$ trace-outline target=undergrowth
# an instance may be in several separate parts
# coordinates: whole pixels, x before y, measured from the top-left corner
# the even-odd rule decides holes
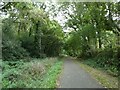
[[[33,59],[32,61],[28,62],[23,62],[22,60],[20,61],[6,61],[2,62],[2,87],[5,88],[55,88],[56,86],[56,80],[58,76],[58,75],[60,72],[62,64],[62,61],[57,58],[47,58],[42,60],[38,59]]]
[[[94,68],[101,69],[107,71],[108,73],[109,74],[116,77],[118,76],[118,63],[111,63],[113,62],[117,62],[118,60],[114,58],[112,59],[101,57],[97,58],[92,58],[84,60],[82,60],[83,63],[88,65]]]
[[[88,72],[90,72],[88,73],[92,75],[91,76],[99,82],[103,87],[108,88],[108,90],[109,90],[110,87],[110,90],[113,88],[113,89],[117,88],[118,88],[118,78],[116,77],[114,77],[108,74],[102,70],[97,69],[85,64],[86,63],[80,63],[80,66]],[[118,89],[116,89],[116,90],[117,90]]]

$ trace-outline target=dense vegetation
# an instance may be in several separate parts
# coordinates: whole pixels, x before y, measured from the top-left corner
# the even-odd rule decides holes
[[[22,87],[27,88],[53,88],[57,87],[56,85],[56,81],[58,77],[59,72],[60,73],[62,62],[56,58],[48,58],[44,59],[34,59],[29,62],[23,62],[22,60],[20,61],[15,62],[15,61],[10,62],[6,61],[2,64],[3,71],[2,76],[3,77],[2,86],[4,88],[24,88]]]
[[[74,2],[57,3],[57,4],[50,2],[48,4],[40,2],[39,3],[28,2],[30,3],[24,2],[1,2],[2,9],[1,10],[2,14],[1,15],[2,19],[2,53],[3,65],[1,66],[3,69],[3,87],[51,87],[55,87],[55,80],[60,70],[62,63],[56,59],[54,61],[42,59],[48,57],[56,57],[62,55],[60,54],[76,57],[80,60],[87,60],[85,63],[94,67],[104,68],[106,70],[112,73],[116,76],[118,76],[118,67],[120,48],[119,44],[120,44],[119,40],[120,36],[120,20],[119,22],[120,16],[120,6],[119,2],[115,3],[116,2],[110,3],[100,3],[94,2],[90,3]],[[62,13],[65,20],[64,25],[62,25],[55,19],[58,13]],[[52,82],[46,81],[48,77]],[[23,75],[24,71],[28,76]],[[38,59],[32,59],[36,57]],[[48,75],[52,73],[54,75]],[[20,81],[19,78],[23,78]],[[23,82],[25,78],[26,82]],[[45,66],[49,63],[50,65]],[[64,31],[65,28],[67,32]],[[37,85],[34,83],[39,83]],[[7,15],[2,15],[3,14]]]
[[[19,87],[20,88],[24,87],[29,88],[55,88],[56,86],[56,80],[60,71],[62,64],[60,60],[52,58],[44,59],[42,61],[42,58],[59,56],[61,50],[63,35],[62,27],[58,24],[58,22],[54,20],[50,20],[47,13],[42,7],[40,4],[41,8],[38,7],[37,4],[21,2],[10,2],[6,3],[3,3],[2,12],[3,12],[10,15],[9,16],[5,18],[3,18],[2,23],[2,49],[3,57],[2,55],[3,62],[1,63],[3,72],[2,77],[2,84],[3,88],[15,88]],[[37,59],[32,59],[34,58],[39,58]]]
[[[70,32],[67,39],[66,40],[64,49],[66,50],[66,53],[72,56],[77,56],[75,57],[81,58],[85,60],[88,60],[89,63],[90,61],[89,65],[93,64],[92,66],[101,67],[108,70],[109,71],[114,72],[114,74],[118,74],[118,71],[119,53],[120,48],[119,43],[119,38],[120,33],[119,20],[120,17],[119,9],[120,4],[116,3],[98,3],[94,2],[96,3],[73,3],[72,5],[70,4],[74,9],[74,13],[70,15],[70,18],[66,24],[66,26],[70,27],[73,29],[72,32]],[[69,6],[69,4],[64,4],[67,6]]]
[[[49,19],[47,13],[41,8],[40,10],[39,8],[34,6],[30,3],[8,3],[7,5],[2,8],[6,8],[2,10],[6,10],[7,8],[7,12],[11,12],[9,17],[3,20],[3,29],[2,27],[3,33],[3,59],[5,60],[9,59],[10,60],[20,59],[28,56],[40,58],[40,57],[51,56],[57,56],[59,55],[62,43],[61,38],[62,40],[62,34],[63,34],[61,26],[59,25],[57,21],[51,20]],[[17,13],[15,11],[16,9]],[[12,8],[13,6],[13,10]]]

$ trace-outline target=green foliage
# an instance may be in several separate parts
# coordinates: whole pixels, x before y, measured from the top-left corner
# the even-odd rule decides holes
[[[3,26],[2,31],[3,31],[2,35],[3,33],[2,38],[2,43],[3,45],[2,50],[3,56],[3,60],[9,60],[7,59],[11,60],[24,59],[22,58],[28,57],[29,54],[27,53],[25,49],[21,47],[21,44],[19,40],[18,41],[16,37],[15,39],[15,34],[12,32],[14,32],[12,28],[13,28],[12,25],[14,24],[10,24],[13,22],[11,20],[7,19],[4,21],[3,22]]]
[[[30,37],[25,34],[24,33],[22,37],[21,35],[20,41],[21,39],[21,46],[26,49],[26,51],[30,53],[30,56],[34,55],[32,54],[34,53],[30,51],[34,51],[34,41],[33,37]]]
[[[115,38],[118,38],[119,34],[115,33],[118,29],[118,32],[119,30],[116,25],[116,29],[113,24],[118,22],[117,18],[116,20],[112,20],[113,16],[112,15],[113,12],[116,16],[118,14],[116,13],[115,13],[117,6],[118,3],[100,3],[100,4],[93,2],[95,3],[80,3],[76,2],[78,3],[73,3],[71,6],[69,3],[68,8],[69,10],[69,5],[74,8],[73,12],[72,14],[68,12],[69,17],[67,24],[66,22],[66,26],[73,28],[73,30],[77,33],[71,33],[70,32],[69,37],[66,43],[70,44],[66,51],[71,55],[76,56],[76,55],[80,57],[89,57],[93,56],[94,52],[98,51],[98,49],[103,49],[111,45],[113,47],[117,46],[116,45],[117,39]],[[109,26],[105,23],[110,22],[112,23],[109,23]],[[79,52],[75,51],[79,49]],[[109,10],[107,9],[108,7],[109,9]],[[110,28],[105,28],[108,27]],[[65,5],[66,7],[66,4]]]
[[[35,59],[30,62],[25,62],[26,58],[30,57],[37,58],[41,58],[59,56],[62,52],[68,55],[86,59],[85,63],[94,67],[103,68],[117,76],[118,70],[118,62],[119,50],[118,52],[119,46],[119,37],[120,33],[119,23],[119,19],[114,19],[114,17],[118,18],[119,16],[118,10],[119,4],[117,3],[95,3],[97,2],[89,3],[74,2],[70,3],[63,3],[61,7],[58,4],[58,8],[63,10],[59,13],[64,13],[67,19],[65,25],[65,26],[70,28],[73,31],[65,34],[64,34],[62,29],[64,28],[53,18],[53,20],[49,17],[57,13],[55,12],[50,15],[50,10],[48,13],[45,3],[35,3],[29,2],[31,3],[21,2],[7,2],[3,4],[1,12],[4,12],[9,15],[6,19],[3,19],[2,26],[2,39],[3,37],[2,43],[2,47],[3,59],[4,61],[2,65],[3,73],[3,87],[8,88],[17,88],[21,87],[38,88],[55,88],[57,76],[59,73],[61,68],[62,62],[58,60],[54,59]],[[48,6],[53,11],[58,10],[49,2],[52,5]],[[19,61],[22,59],[24,61]]]
[[[63,44],[63,40],[62,42],[64,35],[63,37],[64,34],[62,30],[62,28],[57,21],[53,20],[54,21],[49,21],[48,30],[44,29],[42,31],[43,34],[41,38],[42,42],[41,40],[42,45],[42,49],[46,55],[47,56],[59,56],[60,52],[61,54],[61,49]]]
[[[29,56],[31,57],[38,58],[43,58],[47,56],[58,56],[61,51],[63,37],[64,33],[62,32],[62,28],[57,21],[54,20],[50,20],[47,13],[46,13],[44,9],[40,8],[37,6],[33,5],[33,3],[26,3],[24,2],[16,3],[12,2],[14,3],[7,3],[3,8],[3,10],[8,11],[7,13],[10,14],[9,17],[3,20],[3,29],[2,27],[3,35],[3,59],[7,60],[11,60],[22,59]],[[10,13],[9,11],[10,9]]]
[[[89,65],[93,67],[93,68],[97,68],[105,70],[111,75],[116,76],[118,76],[118,59],[117,58],[113,58],[105,57],[101,56],[103,57],[97,57],[89,59],[87,59],[83,61],[84,63]]]
[[[58,60],[56,59],[58,58],[47,58],[42,60],[36,59],[36,60],[34,59],[30,62],[16,61],[18,62],[14,61],[13,62],[5,61],[3,62],[2,65],[3,70],[2,81],[3,88],[23,88],[21,87],[28,88],[55,88],[56,86],[56,80],[58,76],[58,75],[60,72],[62,64],[62,61]]]
[[[117,54],[120,53],[117,51],[119,44],[119,39],[118,41],[119,36],[119,32],[116,32],[120,30],[120,28],[116,26],[118,26],[117,22],[119,21],[118,19],[114,20],[113,19],[114,16],[112,15],[115,14],[117,18],[118,13],[116,12],[118,4],[119,3],[95,3],[97,2],[91,3],[80,3],[76,2],[78,3],[72,3],[72,5],[68,4],[68,8],[69,10],[69,5],[73,8],[74,8],[73,13],[68,13],[69,17],[70,17],[65,25],[73,29],[73,31],[69,33],[67,38],[66,39],[65,45],[64,48],[66,52],[66,54],[80,58],[88,59],[89,58],[95,58],[94,62],[98,64],[98,67],[100,64],[100,67],[107,67],[107,69],[110,68],[109,70],[113,72],[117,72],[118,62]],[[92,60],[89,61],[92,62]]]
[[[58,78],[58,74],[60,73],[61,69],[62,62],[59,62],[57,63],[49,69],[47,73],[45,74],[44,79],[41,85],[41,88],[56,88],[57,87],[56,82],[56,81]]]
[[[49,35],[45,35],[44,37],[43,35],[43,39],[42,43],[44,47],[44,53],[48,56],[58,56],[60,52],[62,44],[62,43],[59,38],[58,38],[54,36]]]
[[[93,78],[100,82],[102,86],[106,87],[107,88],[118,88],[118,82],[119,84],[118,77],[112,75],[114,74],[111,75],[111,74],[105,71],[108,71],[103,68],[104,67],[97,66],[99,65],[95,63],[93,59],[88,59],[90,60],[84,60],[81,64],[80,62],[80,66],[88,72],[89,72],[92,77],[93,75]],[[108,67],[107,69],[109,69]]]

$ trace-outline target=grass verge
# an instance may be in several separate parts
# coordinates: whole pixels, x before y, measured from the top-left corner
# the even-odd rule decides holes
[[[114,77],[110,75],[104,71],[99,69],[97,69],[85,64],[85,63],[81,61],[82,62],[78,62],[83,69],[90,73],[90,75],[100,83],[100,84],[106,88],[118,88],[118,78],[116,77]]]
[[[57,58],[47,58],[42,60],[40,59],[34,59],[29,62],[20,61],[16,61],[10,62],[12,61],[8,62],[10,61],[4,62],[2,64],[2,70],[3,68],[2,75],[2,84],[3,88],[56,88],[57,85],[56,80],[57,79],[60,72],[61,72],[62,64],[63,64],[62,60],[61,60]]]

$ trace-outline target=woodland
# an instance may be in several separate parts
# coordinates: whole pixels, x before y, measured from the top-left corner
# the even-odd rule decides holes
[[[2,25],[2,58],[0,64],[0,68],[2,68],[2,74],[0,74],[0,78],[2,78],[1,86],[4,88],[45,88],[56,88],[56,81],[62,69],[63,61],[63,57],[73,57],[77,58],[77,61],[80,61],[94,68],[101,68],[105,71],[109,73],[114,77],[119,77],[119,67],[118,69],[120,54],[120,2],[61,2],[56,2],[54,3],[49,1],[47,2],[0,2],[0,17],[2,21],[0,25]]]

